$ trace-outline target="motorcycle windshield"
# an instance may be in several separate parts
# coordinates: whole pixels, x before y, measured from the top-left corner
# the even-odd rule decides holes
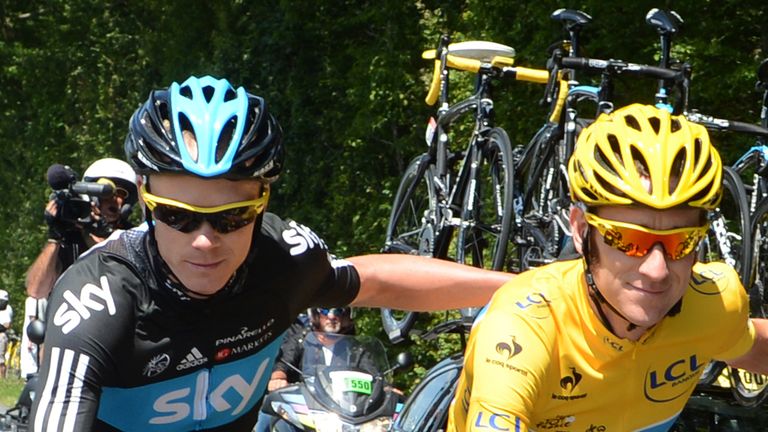
[[[308,387],[315,395],[319,402],[340,413],[349,416],[358,416],[366,414],[370,408],[376,406],[383,394],[383,387],[385,379],[382,374],[389,370],[384,348],[379,340],[368,336],[352,336],[317,332],[308,334],[304,341],[302,367]]]

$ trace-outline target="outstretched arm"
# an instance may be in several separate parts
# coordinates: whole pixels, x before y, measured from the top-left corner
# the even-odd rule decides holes
[[[373,254],[354,257],[349,259],[354,265],[360,277],[360,290],[352,305],[366,307],[386,307],[403,310],[422,311],[442,310],[481,306],[487,303],[496,289],[513,278],[513,274],[486,270],[439,259],[401,254]]]

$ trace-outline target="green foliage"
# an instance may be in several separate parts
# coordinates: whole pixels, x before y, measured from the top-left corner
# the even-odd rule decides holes
[[[381,245],[393,195],[408,160],[424,150],[424,125],[434,110],[423,103],[433,66],[419,57],[423,49],[433,48],[443,31],[455,40],[488,39],[515,47],[519,65],[543,68],[549,44],[564,37],[561,28],[548,15],[559,7],[579,8],[593,15],[594,21],[584,32],[584,55],[655,64],[658,58],[658,36],[643,22],[646,11],[654,6],[676,9],[686,21],[673,43],[675,56],[691,62],[695,70],[691,105],[715,116],[757,122],[759,97],[753,90],[755,68],[768,54],[768,12],[763,1],[606,2],[597,0],[520,2],[465,0],[417,0],[232,1],[223,2],[50,0],[4,1],[0,7],[0,139],[3,145],[0,185],[5,195],[0,210],[1,267],[0,285],[11,292],[19,327],[24,296],[24,274],[46,239],[41,216],[48,192],[44,174],[51,163],[66,163],[81,173],[90,162],[104,156],[121,157],[128,118],[150,90],[193,75],[220,75],[265,97],[284,128],[288,154],[286,174],[276,186],[270,209],[313,227],[340,256],[377,251]],[[507,129],[513,142],[526,142],[543,122],[546,109],[538,104],[544,89],[537,85],[513,82],[500,85],[495,94],[497,124]],[[429,366],[461,348],[457,336],[443,336],[429,343],[417,337],[392,349],[392,353],[407,349],[416,356],[416,367],[398,375],[401,388],[410,388]],[[619,96],[624,101],[652,101],[655,83],[638,80],[622,85]],[[733,160],[750,142],[730,136],[715,136],[726,160]],[[452,73],[456,97],[469,91],[473,82],[467,74]],[[364,314],[364,330],[382,336],[376,310]],[[439,314],[421,316],[418,327],[425,331],[444,318]]]
[[[25,383],[25,381],[20,378],[8,376],[4,379],[0,379],[0,406],[7,407],[12,407],[15,405],[19,395]]]

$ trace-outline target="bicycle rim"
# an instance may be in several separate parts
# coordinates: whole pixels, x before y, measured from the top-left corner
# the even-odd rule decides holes
[[[511,227],[513,203],[513,173],[510,142],[506,132],[499,128],[494,128],[489,134],[483,146],[481,162],[478,167],[474,190],[469,187],[464,201],[463,234],[463,251],[461,263],[493,270],[505,270],[508,262],[506,255]]]
[[[765,291],[765,287],[768,282],[768,201],[761,201],[752,217],[751,233],[752,247],[752,261],[749,281],[750,283],[748,290],[750,301],[750,312],[753,317],[764,317],[768,316],[768,308],[766,304]]]
[[[425,256],[433,256],[435,235],[434,230],[435,199],[432,184],[432,167],[421,165],[427,163],[427,158],[422,155],[413,159],[408,166],[403,176],[394,200],[386,235],[386,242],[383,251],[387,253],[401,253]],[[381,308],[381,318],[384,329],[393,344],[399,342],[405,338],[413,326],[417,313]]]
[[[749,206],[743,184],[739,175],[729,167],[723,167],[723,197],[719,206],[712,214],[710,228],[706,237],[702,240],[699,250],[699,260],[703,262],[723,261],[729,264],[739,273],[742,284],[747,288],[750,287],[752,254],[752,238],[750,228]]]
[[[520,211],[522,218],[518,223],[517,246],[518,267],[520,271],[556,261],[568,239],[568,215],[570,200],[568,192],[567,177],[564,171],[564,154],[560,154],[564,149],[564,144],[557,131],[558,125],[547,125],[548,133],[538,133],[533,142],[529,145],[533,147],[532,158],[529,162],[530,166],[526,173],[518,174],[519,188],[526,191],[523,203],[523,207]]]
[[[482,153],[475,177],[465,192],[462,211],[461,228],[454,230],[456,235],[452,245],[455,254],[454,258],[457,262],[481,268],[506,271],[509,264],[507,255],[513,215],[513,166],[510,141],[505,131],[499,128],[495,128],[490,131],[482,145]],[[471,320],[480,309],[468,308],[460,310],[464,320]]]

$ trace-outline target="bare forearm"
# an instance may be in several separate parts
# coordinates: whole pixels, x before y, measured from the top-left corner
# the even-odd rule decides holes
[[[357,306],[378,307],[386,307],[405,310],[424,311],[442,310],[485,305],[499,287],[510,280],[515,275],[508,273],[489,271],[438,259],[407,255],[389,254],[359,256],[351,258],[361,278],[361,290],[353,304]]]
[[[765,361],[768,359],[768,320],[764,319],[759,319],[753,318],[752,321],[755,328],[756,336],[756,340],[753,347],[747,355],[738,358],[727,362],[731,366],[761,374],[768,375],[768,362]]]
[[[26,277],[26,287],[28,295],[35,298],[46,298],[50,292],[56,280],[61,272],[61,265],[58,258],[58,244],[49,242],[45,246],[34,262],[28,269]]]

